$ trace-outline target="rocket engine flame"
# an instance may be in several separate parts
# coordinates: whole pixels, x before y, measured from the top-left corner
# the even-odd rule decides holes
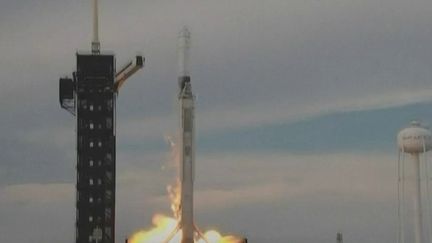
[[[130,243],[180,243],[182,238],[182,231],[178,231],[170,241],[166,242],[166,240],[169,236],[176,228],[178,224],[178,220],[161,214],[155,214],[152,219],[153,227],[147,230],[143,230],[136,233],[128,239]],[[209,243],[240,243],[244,241],[234,236],[223,236],[215,230],[211,230],[204,233],[204,236]],[[208,243],[204,240],[200,239],[195,242],[198,243]]]
[[[193,187],[195,151],[194,136],[194,97],[192,91],[190,79],[189,66],[190,32],[185,28],[180,32],[178,45],[179,77],[179,101],[181,113],[181,127],[178,141],[181,143],[178,145],[169,138],[167,140],[171,146],[172,155],[172,159],[175,163],[178,177],[175,184],[167,186],[168,195],[171,203],[171,209],[173,213],[173,217],[156,214],[153,218],[153,228],[135,233],[130,239],[129,243],[178,243],[182,242],[207,243],[240,243],[245,241],[232,236],[225,236],[214,230],[209,231],[202,233],[194,223],[193,214]]]
[[[174,218],[159,214],[156,214],[153,218],[153,227],[147,230],[143,230],[136,233],[129,239],[129,243],[180,243],[182,238],[182,231],[178,231],[170,241],[166,242],[166,240],[172,232],[177,228],[178,220],[174,219]],[[244,241],[234,236],[223,236],[215,230],[211,230],[204,233],[204,236],[209,243],[240,243]],[[207,243],[204,239],[200,239],[195,243]]]
[[[170,217],[162,214],[155,214],[152,219],[152,225],[150,228],[136,232],[129,239],[128,243],[180,243],[182,238],[182,231],[177,231],[170,241],[166,242],[167,238],[175,231],[180,219],[180,183],[178,177],[174,185],[167,185],[167,191],[171,206],[171,210],[174,216]],[[203,234],[208,243],[242,243],[243,239],[238,238],[234,236],[224,236],[216,230],[209,230]],[[179,150],[173,140],[168,138],[168,141],[171,148],[171,161],[175,162],[176,168],[179,171]],[[204,239],[200,239],[195,242],[198,243],[207,243]]]

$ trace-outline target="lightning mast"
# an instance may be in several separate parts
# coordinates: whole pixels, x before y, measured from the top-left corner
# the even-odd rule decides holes
[[[100,50],[99,31],[99,25],[98,6],[98,0],[93,0],[93,39],[92,43],[91,48],[93,54],[100,54]]]
[[[116,98],[123,83],[143,66],[144,60],[142,56],[137,56],[134,63],[130,63],[116,73],[114,54],[101,53],[100,48],[98,18],[98,0],[93,0],[93,39],[91,45],[91,53],[77,53],[77,68],[72,77],[61,78],[59,82],[59,94],[61,107],[68,111],[76,117],[77,149],[76,212],[76,243],[115,243],[115,198],[116,192],[115,188],[116,180],[116,136],[115,132],[116,120],[115,114],[116,106]]]

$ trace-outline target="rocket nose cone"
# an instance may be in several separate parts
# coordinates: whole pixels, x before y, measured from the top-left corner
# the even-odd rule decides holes
[[[178,76],[181,77],[188,77],[189,75],[190,68],[189,67],[190,63],[189,65],[190,52],[189,54],[190,46],[190,37],[191,35],[187,27],[184,27],[181,31],[179,35],[178,42]]]
[[[188,26],[184,26],[180,32],[179,33],[179,37],[188,38],[190,38],[190,32],[187,27]]]

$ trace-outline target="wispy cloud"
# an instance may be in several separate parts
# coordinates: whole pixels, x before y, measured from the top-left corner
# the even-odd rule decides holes
[[[196,198],[196,218],[206,227],[211,226],[227,228],[232,232],[243,232],[253,239],[258,240],[265,235],[279,239],[292,239],[301,238],[305,233],[302,229],[313,228],[322,233],[355,227],[358,234],[352,235],[352,242],[361,242],[362,235],[373,232],[371,240],[393,238],[379,234],[385,225],[391,226],[395,218],[396,178],[396,169],[395,156],[389,154],[341,153],[308,155],[304,154],[274,153],[216,153],[199,155],[197,159]],[[175,170],[148,169],[142,164],[125,166],[119,171],[118,204],[119,234],[124,235],[132,231],[146,227],[153,213],[160,212],[170,214],[169,202],[165,192],[165,185],[173,182]],[[73,219],[74,186],[70,184],[25,184],[1,188],[0,205],[12,205],[16,208],[35,209],[48,204],[53,208],[70,208],[63,217]],[[70,229],[62,226],[63,231],[54,231],[49,237],[41,233],[33,235],[38,239],[53,239],[57,237],[71,235]],[[56,224],[55,215],[44,216],[53,228]],[[163,160],[166,155],[160,154],[149,156]],[[258,217],[263,224],[255,224],[256,220],[246,220]],[[23,216],[22,220],[25,227],[27,218]],[[285,227],[291,222],[297,222],[290,227]],[[136,160],[144,155],[137,154]],[[345,220],[349,218],[357,218],[357,220]],[[275,229],[282,230],[275,233]],[[382,210],[384,204],[386,209]]]
[[[227,129],[235,129],[280,124],[287,124],[301,121],[302,120],[336,113],[382,109],[403,106],[432,101],[432,89],[411,90],[404,90],[394,91],[375,94],[367,94],[360,97],[346,98],[337,97],[319,101],[313,100],[299,104],[281,101],[279,102],[265,102],[256,104],[237,106],[227,106],[205,110],[199,108],[198,102],[197,121],[197,128],[199,133],[209,133],[220,132]],[[175,134],[177,129],[176,116],[174,111],[171,115],[166,115],[147,117],[134,117],[122,122],[119,126],[119,134],[125,138],[134,141],[138,141],[144,139],[149,139],[162,138],[169,134]]]
[[[176,32],[187,23],[193,32],[193,83],[197,98],[197,133],[210,135],[238,129],[294,122],[327,114],[392,107],[431,101],[430,39],[431,1],[417,0],[371,0],[357,1],[267,0],[178,1],[106,0],[101,7],[101,36],[103,49],[116,50],[119,65],[141,50],[147,58],[146,69],[133,78],[121,92],[118,101],[118,122],[119,166],[118,203],[119,237],[141,226],[153,211],[166,208],[163,203],[166,183],[172,179],[172,173],[160,170],[166,155],[151,150],[140,151],[143,144],[175,133],[177,126],[174,104],[176,89]],[[76,49],[89,49],[91,28],[89,2],[60,0],[22,1],[2,1],[0,12],[0,53],[0,71],[2,86],[0,90],[1,131],[0,152],[0,242],[61,242],[73,240],[74,203],[73,197],[74,165],[74,119],[59,108],[57,80],[60,76],[71,73],[75,64]],[[247,232],[253,242],[332,242],[338,226],[348,233],[353,242],[394,242],[393,175],[394,162],[391,155],[366,153],[350,154],[343,153],[311,155],[275,154],[268,150],[243,154],[237,150],[231,155],[218,150],[214,155],[199,155],[200,176],[197,180],[197,213],[204,223],[222,225],[235,231]]]
[[[75,195],[74,191],[76,187],[72,184],[63,184],[59,183],[57,184],[21,184],[6,186],[0,189],[0,204],[24,204],[27,206],[46,205],[52,204],[57,205],[70,202],[74,199]]]

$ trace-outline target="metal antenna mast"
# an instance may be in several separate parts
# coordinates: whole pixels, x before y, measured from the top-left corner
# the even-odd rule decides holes
[[[93,0],[93,39],[91,45],[91,50],[93,54],[100,54],[100,50],[99,31],[99,25],[98,6],[98,0]]]

